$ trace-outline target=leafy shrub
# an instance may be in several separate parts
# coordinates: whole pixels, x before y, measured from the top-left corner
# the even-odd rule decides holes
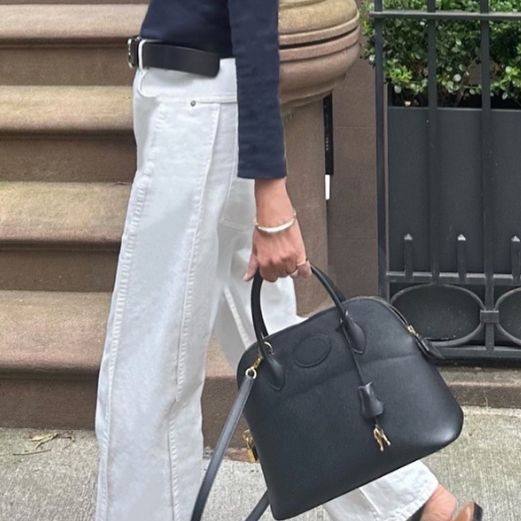
[[[480,78],[480,26],[478,21],[441,21],[436,23],[438,103],[443,106],[459,106],[472,103],[481,91]],[[384,50],[386,79],[392,86],[394,104],[420,106],[427,105],[427,49],[428,27],[426,21],[407,19],[391,18],[384,21]],[[502,100],[521,105],[521,22],[492,22],[491,26],[491,83],[492,93]],[[374,5],[368,2],[363,5],[362,29],[367,41],[362,55],[374,64],[375,45],[374,40],[374,21],[367,15]],[[436,10],[479,11],[479,0],[436,0]],[[385,9],[408,10],[426,10],[426,0],[385,0]],[[492,11],[517,12],[521,7],[521,0],[490,0]]]

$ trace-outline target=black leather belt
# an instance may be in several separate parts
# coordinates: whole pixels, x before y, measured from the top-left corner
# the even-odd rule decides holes
[[[212,77],[216,76],[219,70],[221,57],[217,52],[176,45],[155,40],[145,39],[138,35],[127,39],[128,57],[128,63],[131,68],[138,67],[154,67],[166,69],[183,71]]]

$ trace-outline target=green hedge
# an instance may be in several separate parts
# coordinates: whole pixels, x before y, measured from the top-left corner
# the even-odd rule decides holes
[[[478,21],[445,21],[436,23],[439,103],[443,106],[456,106],[471,104],[480,93],[480,33]],[[384,47],[386,80],[393,86],[395,104],[425,106],[427,102],[427,22],[419,20],[389,19],[384,22]],[[497,101],[521,107],[521,22],[491,22],[492,92]],[[373,3],[365,3],[362,9],[363,16],[362,27],[367,43],[363,51],[363,57],[374,63],[374,23],[367,14],[373,7]],[[443,10],[479,11],[479,2],[474,0],[436,0],[436,9]],[[385,9],[405,9],[426,10],[426,0],[384,0]],[[521,0],[490,0],[491,11],[518,12],[521,8]]]

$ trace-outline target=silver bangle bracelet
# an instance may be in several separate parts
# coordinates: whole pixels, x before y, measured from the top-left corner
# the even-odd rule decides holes
[[[288,221],[279,225],[271,227],[263,226],[261,225],[255,220],[254,224],[256,228],[268,234],[274,234],[278,233],[287,229],[293,225],[296,219],[296,211],[297,210],[293,209],[293,217]]]

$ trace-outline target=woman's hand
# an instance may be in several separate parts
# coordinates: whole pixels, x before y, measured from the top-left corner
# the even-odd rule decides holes
[[[307,278],[312,274],[309,262],[301,263],[307,259],[305,248],[298,220],[295,220],[294,224],[285,230],[274,234],[267,234],[255,228],[253,232],[252,249],[247,270],[243,278],[247,281],[253,277],[258,268],[263,279],[274,283],[278,277],[284,277],[298,270],[296,276]],[[273,179],[255,179],[256,212],[257,222],[268,227],[280,225],[293,217],[293,206],[286,189],[286,177]]]

